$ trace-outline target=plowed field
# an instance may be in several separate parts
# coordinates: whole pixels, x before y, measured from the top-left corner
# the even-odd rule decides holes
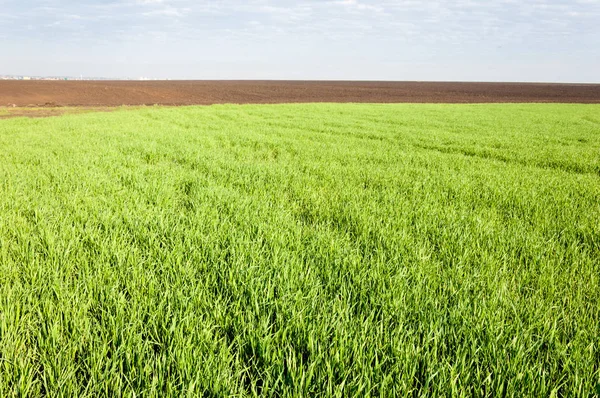
[[[424,82],[358,82],[294,81],[0,81],[0,106],[109,106],[132,105],[194,105],[224,103],[291,103],[324,102],[399,103],[405,102],[424,103],[483,103],[516,102],[600,103],[600,85],[586,84],[532,84],[510,83],[456,83]]]

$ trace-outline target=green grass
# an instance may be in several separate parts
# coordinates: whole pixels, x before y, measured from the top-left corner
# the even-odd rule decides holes
[[[307,396],[600,396],[600,105],[359,105],[298,105],[150,108],[37,119],[0,120],[0,396]]]

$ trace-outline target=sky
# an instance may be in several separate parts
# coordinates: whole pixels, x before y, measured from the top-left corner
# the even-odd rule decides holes
[[[425,81],[511,81],[600,83],[600,0],[236,0],[0,0],[0,74],[40,76],[76,76],[126,78],[215,79],[412,80]]]

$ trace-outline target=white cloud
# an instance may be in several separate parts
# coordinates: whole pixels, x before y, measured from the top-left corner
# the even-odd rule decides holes
[[[357,0],[339,0],[332,3],[343,6],[353,11],[367,11],[382,12],[384,11],[384,7],[376,5],[364,3]]]
[[[162,7],[162,8],[149,11],[143,13],[144,16],[159,16],[172,17],[176,17],[180,18],[185,16],[190,10],[189,8]]]

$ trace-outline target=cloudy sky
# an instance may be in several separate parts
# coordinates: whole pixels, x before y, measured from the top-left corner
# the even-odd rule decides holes
[[[50,75],[214,79],[333,79],[600,82],[600,0],[214,0],[0,0],[0,74]]]

